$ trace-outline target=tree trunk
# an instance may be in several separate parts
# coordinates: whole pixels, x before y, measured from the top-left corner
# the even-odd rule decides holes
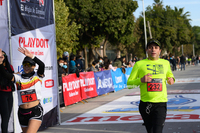
[[[101,57],[100,51],[99,53],[97,46],[95,49],[95,51],[98,55],[98,57]]]
[[[107,57],[106,52],[107,45],[108,35],[107,35],[103,45],[103,57]]]
[[[89,48],[89,65],[93,64],[92,63],[95,59],[95,53],[94,49],[95,49],[93,46],[93,44],[91,48]]]
[[[84,49],[85,61],[85,71],[88,67],[88,63],[87,52],[87,47],[85,45]]]
[[[103,57],[107,57],[106,52],[106,48],[107,42],[106,39],[103,45]]]
[[[129,62],[129,55],[127,51],[126,56],[126,62]]]

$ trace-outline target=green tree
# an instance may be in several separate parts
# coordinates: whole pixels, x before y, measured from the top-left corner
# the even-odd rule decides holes
[[[154,0],[154,2],[152,6],[148,6],[145,12],[146,17],[146,21],[149,21],[150,23],[152,36],[160,41],[162,45],[161,47],[163,51],[167,51],[169,55],[169,53],[176,54],[174,55],[178,54],[178,49],[181,45],[190,44],[192,41],[192,31],[190,23],[189,24],[190,19],[188,19],[189,13],[189,12],[184,13],[183,15],[184,8],[179,8],[179,9],[176,7],[173,9],[169,6],[164,7],[162,4],[162,1],[158,0]],[[141,20],[140,28],[142,28],[143,24]],[[141,38],[141,41],[144,42],[143,38]],[[147,33],[149,33],[148,29],[147,28]]]
[[[82,25],[80,31],[80,39],[79,41],[81,45],[80,47],[84,47],[86,46],[94,52],[95,48],[99,47],[100,42],[104,41],[103,46],[104,44],[104,56],[106,55],[105,53],[106,45],[108,41],[113,45],[120,44],[129,44],[134,41],[133,35],[134,25],[134,18],[133,13],[136,9],[138,6],[136,1],[128,0],[75,0],[77,1],[71,0],[66,0],[66,5],[69,6],[70,12],[70,18],[75,21],[76,21],[77,24],[81,24]]]
[[[69,16],[69,10],[67,6],[66,8],[64,1],[62,0],[55,0],[55,18],[56,30],[56,34],[57,52],[57,56],[58,58],[61,57],[64,51],[69,51],[67,52],[71,53],[73,49],[76,49],[76,46],[80,43],[78,42],[79,38],[78,38],[80,26],[75,23],[76,22],[70,22],[72,21],[68,18]]]
[[[195,53],[196,55],[200,55],[200,27],[198,26],[194,26],[193,28],[192,26],[192,30],[194,35],[194,40],[193,44],[195,45]]]

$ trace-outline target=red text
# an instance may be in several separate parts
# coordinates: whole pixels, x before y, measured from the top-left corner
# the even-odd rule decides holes
[[[22,47],[38,48],[48,48],[48,41],[50,40],[46,39],[44,39],[40,38],[42,39],[36,38],[28,38],[27,41],[28,39],[27,43],[25,37],[19,37],[19,46]]]

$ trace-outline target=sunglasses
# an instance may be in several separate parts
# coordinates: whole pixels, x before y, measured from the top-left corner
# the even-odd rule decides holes
[[[33,66],[29,63],[23,63],[24,68],[25,66],[29,67]]]

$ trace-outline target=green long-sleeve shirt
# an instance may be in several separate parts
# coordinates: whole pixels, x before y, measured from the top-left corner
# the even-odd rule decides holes
[[[167,102],[167,91],[166,82],[169,76],[174,78],[173,74],[171,70],[169,61],[163,59],[153,60],[145,59],[140,61],[139,61],[135,64],[129,77],[127,83],[129,89],[136,88],[134,87],[140,86],[141,100],[144,102],[152,102],[156,103],[161,102]],[[154,83],[142,83],[140,78],[149,73],[152,75],[152,82]]]

